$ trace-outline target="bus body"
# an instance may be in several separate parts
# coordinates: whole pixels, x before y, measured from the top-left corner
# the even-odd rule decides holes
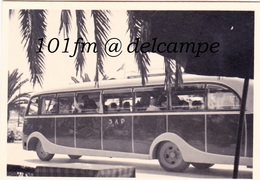
[[[233,164],[236,145],[239,114],[243,85],[243,81],[233,78],[184,76],[184,83],[178,88],[165,89],[163,77],[151,77],[146,85],[142,87],[140,79],[114,80],[102,81],[97,89],[94,82],[71,85],[69,87],[46,91],[33,95],[28,105],[23,130],[23,149],[28,150],[34,150],[40,159],[46,161],[52,159],[54,154],[67,154],[71,158],[76,159],[82,156],[96,156],[119,157],[149,159],[158,159],[162,167],[168,171],[183,171],[191,164],[197,168],[208,168],[214,164]],[[250,81],[247,99],[247,105],[240,151],[240,165],[252,166],[253,150],[253,85]],[[86,110],[82,110],[86,102],[82,100],[87,94],[89,103],[91,98],[95,107],[85,106]],[[151,109],[151,98],[158,108]],[[81,106],[81,109],[76,108]]]

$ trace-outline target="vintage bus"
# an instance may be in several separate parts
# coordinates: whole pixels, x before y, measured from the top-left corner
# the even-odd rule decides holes
[[[113,80],[101,81],[98,88],[93,82],[69,85],[65,88],[50,90],[34,94],[30,100],[26,114],[23,131],[23,149],[36,151],[38,158],[44,161],[50,161],[55,154],[66,154],[73,159],[77,159],[83,156],[92,156],[115,157],[150,159],[158,159],[159,163],[165,170],[179,172],[188,168],[190,164],[197,168],[208,168],[216,164],[233,164],[235,152],[243,81],[236,78],[225,78],[184,75],[184,83],[176,88],[165,88],[164,77],[149,77],[149,81],[145,86],[141,86],[141,80],[137,78],[121,80]],[[253,82],[250,82],[247,99],[247,103],[240,154],[240,164],[252,168],[253,156]]]

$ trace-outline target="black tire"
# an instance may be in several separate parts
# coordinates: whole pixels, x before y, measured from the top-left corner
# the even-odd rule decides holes
[[[76,160],[82,157],[81,155],[67,155],[71,158],[70,159]]]
[[[193,166],[198,169],[208,169],[214,165],[214,164],[200,163],[192,163]]]
[[[181,151],[179,149],[174,143],[170,142],[166,142],[161,145],[161,146],[158,153],[158,159],[160,164],[166,171],[177,172],[181,172],[185,170],[189,167],[189,163],[185,162],[183,159]]]
[[[42,146],[42,144],[39,140],[36,146],[36,152],[39,159],[43,161],[48,161],[52,159],[54,155],[55,154],[50,154],[46,152],[45,151]]]

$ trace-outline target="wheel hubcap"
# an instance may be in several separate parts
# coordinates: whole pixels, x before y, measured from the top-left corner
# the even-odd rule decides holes
[[[175,156],[176,156],[174,152],[170,152],[169,157],[171,158],[175,158]]]
[[[176,165],[176,162],[177,164],[179,160],[179,156],[178,149],[177,149],[173,147],[170,147],[166,150],[165,155],[165,159],[169,164]]]

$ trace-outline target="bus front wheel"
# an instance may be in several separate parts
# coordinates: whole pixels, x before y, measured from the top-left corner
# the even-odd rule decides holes
[[[185,170],[189,167],[189,163],[184,161],[182,155],[181,151],[179,149],[174,143],[170,142],[166,142],[162,144],[159,150],[158,159],[161,166],[167,171],[177,172],[181,172]]]
[[[46,152],[45,151],[42,146],[42,144],[39,140],[36,146],[36,152],[39,159],[43,161],[48,161],[52,159],[54,155],[55,154],[50,154]]]
[[[213,166],[214,164],[200,163],[192,163],[193,166],[198,169],[207,169]]]
[[[70,159],[76,160],[82,157],[81,155],[67,155],[71,158]]]

